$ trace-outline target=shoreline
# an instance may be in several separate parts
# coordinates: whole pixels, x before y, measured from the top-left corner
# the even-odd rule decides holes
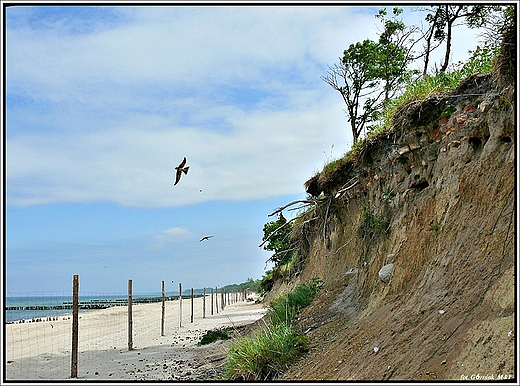
[[[179,328],[179,300],[166,302],[166,318],[164,328],[164,335],[161,336],[161,303],[140,304],[133,307],[133,350],[128,350],[128,330],[127,307],[116,307],[80,313],[79,328],[78,379],[95,380],[141,379],[192,379],[203,370],[211,372],[217,362],[224,360],[228,351],[223,351],[228,341],[219,341],[203,346],[196,346],[205,332],[218,327],[237,327],[253,323],[262,318],[266,311],[262,305],[245,301],[229,304],[222,310],[211,315],[206,303],[206,318],[202,318],[202,298],[194,299],[194,317],[191,323],[190,306],[189,301],[183,300],[183,309],[181,324]],[[6,324],[6,356],[5,379],[10,380],[63,380],[70,379],[71,345],[71,332],[72,318],[61,317],[60,320],[23,323],[14,323]],[[186,367],[184,378],[179,371],[182,366]],[[162,368],[157,367],[160,361]],[[200,368],[198,372],[193,370]]]

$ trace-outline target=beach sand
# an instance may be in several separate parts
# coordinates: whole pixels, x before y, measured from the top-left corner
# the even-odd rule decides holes
[[[227,305],[224,309],[212,315],[208,296],[206,302],[206,318],[202,318],[202,298],[194,299],[193,323],[191,320],[191,301],[185,298],[182,303],[182,324],[179,328],[179,301],[166,301],[164,336],[160,336],[162,303],[144,304],[134,304],[132,308],[132,351],[128,347],[128,307],[116,307],[80,313],[79,326],[78,380],[185,380],[218,379],[227,356],[230,340],[220,340],[208,345],[197,346],[203,335],[214,328],[228,326],[240,330],[240,326],[248,325],[262,318],[266,311],[261,304],[243,301]],[[30,323],[14,323],[6,325],[6,356],[4,366],[6,380],[71,380],[71,355],[72,315],[66,315],[55,320]]]

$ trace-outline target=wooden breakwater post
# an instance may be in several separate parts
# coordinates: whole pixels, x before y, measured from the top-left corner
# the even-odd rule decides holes
[[[161,336],[163,336],[165,335],[164,331],[165,321],[165,282],[163,279],[162,284],[162,304],[161,323]]]
[[[71,378],[77,378],[77,363],[78,353],[79,317],[79,275],[73,275],[73,300],[72,309],[73,313],[72,328],[72,342],[71,365]]]
[[[129,351],[133,350],[133,334],[132,327],[133,329],[132,310],[132,279],[129,279],[128,282],[128,349]]]
[[[205,317],[206,308],[205,310],[206,304],[206,287],[204,287],[203,290],[203,305],[202,310],[203,316],[201,317],[205,318],[206,316]]]
[[[191,288],[191,309],[190,322],[193,323],[194,317],[194,288]]]
[[[182,326],[182,283],[179,283],[179,328],[183,327]]]

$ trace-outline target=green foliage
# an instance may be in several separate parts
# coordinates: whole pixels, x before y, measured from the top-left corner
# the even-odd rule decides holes
[[[206,332],[204,336],[202,337],[200,342],[198,344],[199,346],[209,344],[214,342],[217,340],[225,340],[230,339],[229,330],[228,328],[216,328],[214,329]]]
[[[500,47],[495,47],[485,46],[483,47],[477,46],[474,51],[468,51],[471,55],[467,62],[458,62],[455,66],[460,72],[460,77],[463,79],[477,73],[490,73],[492,70],[493,60],[499,52]]]
[[[442,113],[441,112],[441,117],[449,117],[456,111],[456,107],[452,104],[451,103],[447,103]]]
[[[433,94],[443,92],[448,92],[456,88],[462,80],[472,75],[482,73],[489,73],[492,69],[492,63],[498,52],[496,49],[492,49],[488,47],[481,48],[477,47],[476,51],[470,51],[471,55],[467,62],[460,62],[455,66],[455,70],[451,72],[441,72],[434,76],[427,76],[414,82],[407,83],[404,93],[389,101],[382,115],[382,121],[379,126],[374,127],[371,132],[381,131],[392,127],[393,118],[397,110],[402,106],[414,100],[422,100]],[[450,114],[449,108],[444,112],[448,116],[455,111],[453,106]]]
[[[282,324],[275,324],[277,325],[268,326],[251,337],[246,337],[238,340],[230,347],[226,367],[227,378],[236,381],[261,381],[270,380],[285,370],[295,357],[306,351],[306,341],[304,336],[296,332],[293,326]]]
[[[268,310],[267,317],[272,324],[282,323],[287,324],[293,323],[300,310],[308,306],[319,290],[323,282],[319,279],[315,278],[311,282],[299,285],[292,291],[275,299],[271,302]]]
[[[230,348],[226,368],[227,378],[231,380],[254,381],[261,381],[270,380],[285,370],[296,357],[307,350],[306,336],[298,332],[295,317],[302,308],[308,306],[321,286],[322,280],[314,279],[309,283],[299,285],[291,292],[278,298],[270,303],[267,321],[265,328],[259,330],[253,335],[238,339]]]
[[[335,159],[325,164],[323,171],[324,173],[328,173],[332,171],[337,167],[341,160],[341,158],[337,158],[339,159]]]
[[[284,280],[290,278],[294,268],[294,264],[296,260],[298,255],[296,250],[292,255],[290,260],[284,264],[279,264],[266,272],[260,283],[261,292],[265,293],[270,291],[275,281],[280,279]]]
[[[395,194],[391,188],[389,188],[384,191],[383,190],[382,196],[383,200],[390,200],[394,198],[395,196]]]
[[[273,251],[274,253],[268,261],[272,261],[276,267],[286,264],[292,260],[294,256],[294,249],[291,240],[292,224],[287,222],[287,221],[281,212],[278,219],[278,220],[266,223],[263,228],[264,235],[262,241],[267,241],[263,248],[268,251]]]
[[[261,290],[262,293],[266,293],[270,291],[272,288],[274,284],[275,278],[276,280],[275,275],[272,270],[267,270],[262,279],[260,284]]]
[[[262,292],[261,285],[261,281],[263,280],[259,279],[255,280],[251,278],[248,278],[245,282],[238,284],[230,284],[223,287],[222,288],[224,291],[229,292],[234,292],[234,291],[238,292],[244,290],[249,290],[255,293],[260,293]]]
[[[362,228],[365,234],[382,233],[386,234],[389,230],[389,224],[390,224],[389,220],[380,215],[375,216],[372,212],[372,208],[368,205],[364,205],[362,216],[363,216],[363,221]]]

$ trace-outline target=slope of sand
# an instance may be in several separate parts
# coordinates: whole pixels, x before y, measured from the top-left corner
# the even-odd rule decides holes
[[[263,317],[266,311],[262,305],[243,301],[228,305],[222,311],[211,313],[208,297],[206,301],[206,317],[202,319],[202,298],[194,300],[193,322],[191,322],[191,307],[190,300],[183,299],[181,327],[179,324],[179,301],[166,302],[165,313],[164,336],[160,336],[161,326],[161,303],[134,305],[132,314],[133,350],[128,350],[128,307],[114,307],[106,309],[80,313],[79,328],[78,380],[184,380],[216,378],[225,360],[230,341],[219,341],[203,346],[196,345],[207,331],[224,326],[238,327],[252,323]],[[5,380],[70,380],[71,370],[71,352],[72,318],[64,315],[56,320],[31,323],[16,323],[6,325],[6,347]]]

